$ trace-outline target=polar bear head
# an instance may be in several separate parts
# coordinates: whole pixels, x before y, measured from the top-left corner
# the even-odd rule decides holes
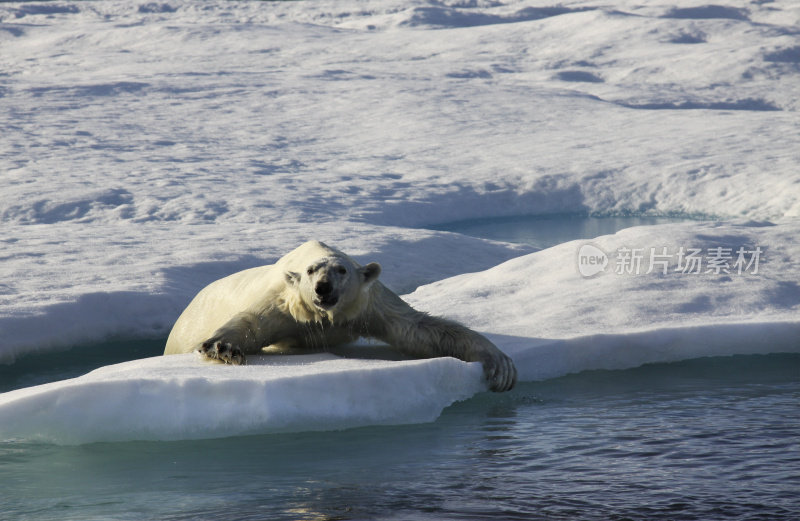
[[[308,264],[302,272],[290,271],[286,272],[286,280],[299,294],[301,300],[306,306],[314,308],[321,315],[334,320],[341,314],[349,315],[353,313],[353,307],[358,305],[360,298],[378,277],[381,271],[380,265],[376,263],[371,263],[361,267],[347,256],[331,255],[316,259]]]

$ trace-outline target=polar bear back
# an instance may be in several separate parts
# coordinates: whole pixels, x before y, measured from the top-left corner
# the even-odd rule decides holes
[[[275,282],[283,278],[276,265],[267,265],[238,272],[213,282],[201,290],[194,298],[175,323],[166,343],[165,354],[188,353],[239,312],[257,309],[272,297],[281,288],[275,288]]]

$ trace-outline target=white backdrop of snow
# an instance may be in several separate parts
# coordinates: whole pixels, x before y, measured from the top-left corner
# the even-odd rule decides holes
[[[382,262],[385,281],[417,307],[458,319],[487,334],[515,358],[523,379],[545,378],[590,368],[615,368],[715,354],[798,351],[798,237],[800,230],[800,122],[796,89],[800,76],[800,6],[793,2],[649,3],[568,1],[553,7],[530,1],[162,2],[100,1],[0,3],[0,219],[2,226],[0,264],[0,360],[11,364],[19,355],[115,337],[164,337],[182,308],[202,285],[233,271],[272,261],[308,238],[320,238],[364,260]],[[424,420],[481,388],[474,365],[455,361],[381,362],[329,360],[287,362],[305,368],[285,378],[263,364],[232,373],[188,358],[147,360],[91,373],[83,378],[0,395],[0,435],[83,442],[101,439],[169,439]],[[730,222],[681,224],[633,229],[591,241],[608,252],[623,247],[764,247],[759,274],[604,275],[587,281],[576,272],[577,242],[539,251],[416,227],[465,218],[564,212],[709,214]],[[297,399],[310,409],[306,417],[269,416],[296,382],[306,382]],[[346,402],[336,417],[317,417],[312,406],[320,393]],[[52,411],[90,397],[96,421]],[[117,406],[132,414],[131,422],[99,430],[98,418],[119,416]],[[158,396],[172,397],[158,418],[151,409]],[[370,370],[388,384],[384,393],[373,388]],[[236,387],[236,397],[220,398],[213,389]],[[397,402],[398,389],[426,389]],[[252,416],[232,420],[226,409]]]

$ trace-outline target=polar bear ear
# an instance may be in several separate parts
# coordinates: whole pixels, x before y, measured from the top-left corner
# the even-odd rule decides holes
[[[291,286],[297,286],[300,282],[301,276],[298,272],[287,271],[285,274],[286,282]]]
[[[381,272],[381,267],[378,263],[372,262],[360,268],[359,269],[363,283],[368,285],[373,282],[377,279]]]

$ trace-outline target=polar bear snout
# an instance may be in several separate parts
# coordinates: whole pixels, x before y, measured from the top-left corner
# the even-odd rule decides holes
[[[333,287],[329,280],[321,280],[316,283],[315,290],[316,294],[321,297],[325,297],[329,295],[332,291]]]
[[[339,300],[338,294],[334,292],[334,286],[329,280],[321,280],[316,283],[314,288],[316,296],[313,301],[315,305],[324,309],[329,309],[335,306]]]

